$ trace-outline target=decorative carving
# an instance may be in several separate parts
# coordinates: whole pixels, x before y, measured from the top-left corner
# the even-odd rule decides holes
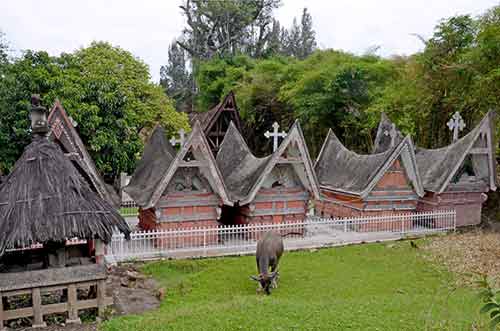
[[[393,122],[390,130],[385,130],[384,133],[385,136],[389,136],[391,140],[390,145],[390,147],[394,147],[395,143],[395,140],[397,136],[397,131],[396,126]]]
[[[459,131],[462,131],[466,126],[466,125],[463,119],[459,113],[460,112],[455,112],[451,119],[447,122],[447,125],[452,132],[453,130],[453,140],[454,142],[458,140]]]
[[[57,117],[53,125],[52,126],[52,131],[57,139],[61,139],[60,138],[63,133],[64,130],[61,119]]]
[[[285,131],[279,132],[279,124],[276,122],[274,122],[272,126],[273,128],[273,132],[266,131],[264,134],[265,137],[269,139],[270,138],[272,137],[273,139],[273,152],[275,152],[278,148],[278,139],[280,138],[284,138],[288,135],[287,134]]]
[[[170,183],[167,188],[167,192],[206,192],[210,190],[210,185],[208,182],[199,171],[198,168],[193,168],[187,167],[178,169],[174,177]]]
[[[272,188],[280,188],[278,187],[290,188],[298,186],[299,180],[298,180],[294,170],[290,165],[278,165],[271,171],[270,178],[272,181],[269,186]]]

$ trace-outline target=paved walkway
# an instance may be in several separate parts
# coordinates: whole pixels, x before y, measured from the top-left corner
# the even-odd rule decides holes
[[[226,238],[224,242],[204,247],[193,247],[170,249],[162,248],[157,245],[155,240],[135,242],[123,242],[118,256],[108,255],[106,258],[110,263],[128,260],[146,260],[164,258],[173,258],[177,259],[182,258],[209,257],[254,254],[256,249],[256,240],[244,240],[239,237],[233,237],[233,239]],[[306,237],[291,237],[284,238],[285,249],[290,251],[294,250],[341,246],[351,244],[397,240],[405,237],[405,235],[395,232],[384,231],[374,232],[345,232],[331,228],[319,230],[315,227],[314,230],[310,229],[305,229]],[[421,236],[431,233],[427,229],[421,228],[414,228],[410,235],[415,236]]]

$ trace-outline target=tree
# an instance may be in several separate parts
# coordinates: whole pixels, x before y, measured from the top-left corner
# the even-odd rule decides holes
[[[299,46],[297,57],[301,59],[304,59],[310,55],[316,48],[315,32],[312,26],[312,16],[308,13],[307,8],[304,8],[301,20],[300,37],[300,48]]]
[[[286,32],[286,36],[284,48],[285,50],[285,54],[289,56],[297,57],[298,59],[298,54],[299,54],[301,46],[301,31],[296,18],[294,18],[293,21],[291,28]]]
[[[202,64],[197,78],[200,88],[200,96],[206,105],[215,103],[230,90],[235,90],[237,96],[241,116],[244,121],[244,132],[250,146],[259,156],[269,152],[268,142],[262,134],[276,121],[284,128],[289,127],[295,119],[300,119],[312,154],[317,153],[329,128],[333,129],[349,147],[365,152],[372,149],[371,134],[379,116],[367,110],[372,103],[379,98],[385,85],[395,77],[395,67],[390,61],[373,56],[360,57],[345,53],[332,51],[318,51],[304,60],[282,57],[263,59],[253,59],[243,56],[237,57],[238,61],[229,59],[213,59]]]
[[[170,45],[168,53],[168,64],[160,68],[160,84],[164,87],[166,94],[174,100],[177,111],[185,111],[190,109],[191,100],[193,92],[192,90],[193,84],[192,77],[187,67],[187,60],[186,53],[177,43],[175,39]]]
[[[174,111],[172,102],[163,92],[161,87],[151,83],[147,66],[127,51],[104,42],[94,42],[89,47],[80,49],[71,54],[63,54],[59,57],[50,57],[47,53],[27,51],[22,57],[9,66],[4,82],[0,89],[0,101],[7,106],[0,109],[0,149],[2,167],[8,169],[19,156],[23,148],[29,141],[28,126],[28,112],[31,93],[40,93],[45,106],[50,107],[56,98],[60,100],[67,111],[79,124],[77,128],[97,167],[105,175],[105,179],[112,181],[121,171],[132,172],[137,159],[142,151],[144,138],[156,123],[161,123],[171,133],[181,127],[188,128],[187,117]]]
[[[5,35],[0,29],[0,68],[1,70],[2,66],[5,66],[8,61],[7,50],[8,52],[8,44],[6,40],[5,39]]]
[[[312,16],[308,13],[307,8],[304,7],[300,23],[300,26],[296,18],[293,19],[293,23],[289,30],[284,33],[285,36],[284,41],[284,55],[292,56],[300,59],[304,59],[310,55],[316,48],[315,32],[312,27]]]
[[[265,51],[265,55],[269,57],[270,56],[279,55],[283,53],[283,44],[284,44],[283,40],[282,29],[280,24],[278,20],[274,19],[273,22],[271,30],[268,37],[268,43],[267,47]]]
[[[272,11],[279,6],[281,0],[233,0],[221,1],[199,0],[186,0],[180,7],[187,20],[187,25],[177,43],[190,54],[191,59],[196,60],[210,59],[215,56],[233,56],[241,52],[258,57],[262,54],[267,40],[272,22]]]

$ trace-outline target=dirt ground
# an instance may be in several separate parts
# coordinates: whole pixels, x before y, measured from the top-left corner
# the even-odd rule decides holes
[[[426,256],[432,260],[447,267],[451,271],[458,274],[460,276],[458,280],[461,285],[474,286],[480,275],[487,275],[492,280],[496,287],[500,287],[500,232],[489,229],[474,229],[463,232],[457,232],[457,233],[431,239],[423,248],[427,252]]]
[[[138,271],[140,264],[125,264],[118,266],[114,266],[109,269],[107,284],[107,295],[112,296],[114,300],[114,304],[110,313],[111,316],[116,316],[130,314],[139,314],[149,310],[156,309],[160,303],[160,294],[162,290],[152,278],[145,276]],[[52,325],[46,328],[40,328],[36,329],[30,328],[16,328],[11,330],[20,331],[20,330],[41,331],[94,331],[98,330],[98,324],[96,322],[92,323],[72,324],[66,325],[62,324],[58,325]]]

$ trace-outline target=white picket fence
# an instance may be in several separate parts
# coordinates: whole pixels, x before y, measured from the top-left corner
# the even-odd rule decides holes
[[[109,263],[132,260],[141,260],[165,258],[205,257],[254,253],[256,248],[256,243],[263,234],[269,231],[280,232],[284,237],[285,245],[287,250],[310,248],[399,239],[409,235],[423,235],[442,232],[454,231],[456,227],[456,211],[436,211],[434,212],[412,213],[396,215],[350,218],[324,219],[312,217],[300,222],[287,222],[276,224],[229,226],[225,226],[176,230],[162,230],[138,232],[132,233],[130,240],[126,240],[123,234],[115,234],[111,242],[106,248],[106,258]]]

